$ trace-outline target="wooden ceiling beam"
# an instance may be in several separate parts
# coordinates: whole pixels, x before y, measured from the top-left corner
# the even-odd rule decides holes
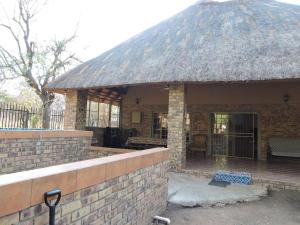
[[[120,101],[121,97],[119,96],[114,97],[114,98],[107,96],[92,94],[94,95],[90,95],[90,99],[96,99],[94,100],[99,99],[109,101]]]
[[[100,89],[88,89],[88,93],[90,97],[91,100],[93,101],[110,104],[117,105],[119,105],[122,98],[122,94],[125,94],[126,92],[127,91],[123,88],[102,88]]]

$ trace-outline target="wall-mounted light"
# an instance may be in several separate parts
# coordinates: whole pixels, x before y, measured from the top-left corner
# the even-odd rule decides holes
[[[165,90],[169,90],[169,85],[166,85],[162,88]]]
[[[139,104],[140,103],[140,99],[138,98],[135,99],[136,104]]]
[[[288,103],[290,96],[288,94],[284,94],[286,95],[283,95],[282,99],[284,103]]]

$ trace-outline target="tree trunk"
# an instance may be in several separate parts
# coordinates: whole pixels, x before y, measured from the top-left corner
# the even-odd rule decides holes
[[[42,119],[42,128],[47,129],[51,128],[50,127],[51,111],[51,105],[53,102],[54,97],[53,94],[50,94],[46,92],[43,92],[42,97],[43,106]]]
[[[43,108],[42,121],[42,128],[47,129],[51,128],[50,127],[50,123],[51,115],[50,105],[46,103]]]

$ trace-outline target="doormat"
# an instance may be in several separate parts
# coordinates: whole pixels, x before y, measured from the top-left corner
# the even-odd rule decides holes
[[[216,172],[213,179],[216,181],[224,181],[232,183],[236,183],[249,185],[252,184],[252,177],[250,173],[242,172],[231,172],[220,170]]]

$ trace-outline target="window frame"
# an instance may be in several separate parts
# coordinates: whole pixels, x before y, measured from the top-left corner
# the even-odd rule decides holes
[[[151,130],[151,137],[154,138],[163,139],[167,139],[168,137],[168,113],[164,112],[152,112]],[[163,123],[160,121],[162,116],[165,116],[166,120],[166,127],[164,127],[160,124]],[[158,117],[157,116],[159,123],[158,121],[159,128],[155,128],[155,116],[157,113]],[[160,131],[158,132],[156,134],[156,131]]]
[[[119,128],[120,126],[120,106],[118,105],[114,105],[110,103],[106,103],[89,99],[87,100],[86,115],[86,122],[85,127],[104,128],[108,127],[115,128]]]

